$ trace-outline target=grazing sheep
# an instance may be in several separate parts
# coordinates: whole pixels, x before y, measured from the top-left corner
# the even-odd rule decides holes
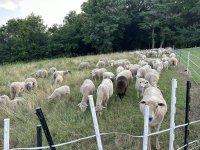
[[[136,79],[135,88],[137,92],[137,98],[141,97],[142,95],[143,97],[143,94],[146,88],[150,87],[151,86],[148,81],[143,78],[138,78]]]
[[[163,64],[163,68],[164,70],[168,70],[169,62],[168,61],[164,61]]]
[[[104,68],[105,66],[105,62],[103,61],[98,61],[98,63],[96,65],[97,68]]]
[[[63,76],[62,76],[58,74],[55,79],[54,82],[54,84],[62,84],[63,80]]]
[[[145,78],[150,84],[151,86],[156,87],[157,87],[157,83],[159,79],[159,74],[155,69],[151,69],[146,73]]]
[[[103,108],[106,108],[107,107],[107,103],[109,99],[113,94],[113,84],[111,80],[109,79],[103,79],[103,80],[100,85],[99,85],[97,89],[97,93],[96,108],[97,116],[100,116],[102,114]]]
[[[84,80],[84,81],[80,88],[80,91],[82,95],[82,98],[81,103],[78,104],[78,105],[83,113],[84,112],[85,112],[87,108],[88,104],[87,106],[88,100],[88,96],[93,94],[93,93],[95,90],[95,86],[93,82],[89,79],[88,79]]]
[[[136,78],[144,78],[146,74],[148,71],[149,69],[150,71],[151,67],[150,65],[146,65],[142,67],[137,70],[137,73]]]
[[[41,78],[47,78],[48,76],[48,71],[43,69],[44,70],[39,70],[31,74],[32,77]]]
[[[10,101],[11,101],[9,97],[7,95],[4,95],[0,96],[0,105],[9,105]]]
[[[68,94],[70,94],[70,87],[66,85],[65,86],[61,86],[61,87],[55,89],[53,93],[52,92],[51,96],[48,97],[49,100],[54,100],[52,99],[59,98],[60,100],[61,96]]]
[[[27,80],[26,78],[24,82],[26,83],[31,82],[32,82],[33,86],[32,90],[33,89],[37,89],[37,80],[34,78],[27,78]]]
[[[101,69],[95,68],[97,69],[93,69],[91,73],[92,77],[92,78],[96,80],[97,79],[98,80],[102,80],[103,78],[103,73],[108,71],[104,68],[99,68]]]
[[[99,61],[104,61],[105,62],[105,66],[108,66],[109,65],[109,61],[108,58],[104,57],[104,58],[99,59]]]
[[[107,79],[106,78],[113,80],[111,81],[114,81],[115,75],[111,72],[104,72],[103,75],[103,79]]]
[[[178,60],[174,57],[173,57],[169,59],[169,64],[173,66],[177,66],[178,62]]]
[[[117,78],[121,76],[124,76],[130,81],[134,80],[133,79],[132,72],[129,70],[125,70],[121,72],[117,75],[116,79],[117,81]]]
[[[129,83],[128,79],[124,76],[119,76],[116,81],[116,88],[117,94],[121,100],[123,97],[124,97],[129,84]]]
[[[84,69],[88,69],[90,67],[90,63],[88,62],[81,62],[78,67],[80,71],[81,70]]]
[[[71,71],[67,70],[68,71],[55,71],[53,74],[54,79],[55,78],[59,75],[61,75],[63,77],[67,75],[67,74],[71,74]]]
[[[143,114],[144,116],[144,109],[145,105],[148,105],[149,107],[149,131],[151,134],[151,130],[153,127],[156,131],[157,132],[159,131],[161,124],[167,111],[167,105],[165,100],[161,92],[158,88],[154,87],[150,87],[146,89],[143,95],[143,98],[140,103],[140,110]],[[159,135],[156,135],[156,149],[159,150],[160,148],[159,139]],[[149,137],[148,150],[151,150],[151,137]]]
[[[48,74],[51,75],[56,71],[58,70],[54,67],[51,67],[49,70]]]
[[[116,73],[117,74],[118,74],[126,69],[123,68],[125,67],[120,66],[118,68],[117,66]]]
[[[11,83],[10,87],[10,91],[11,99],[13,99],[17,96],[19,96],[23,93],[25,89],[29,90],[33,88],[33,83],[31,82],[26,82],[28,83],[22,82],[14,82],[12,83]]]

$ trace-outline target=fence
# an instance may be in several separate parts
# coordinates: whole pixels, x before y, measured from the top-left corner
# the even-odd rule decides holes
[[[177,50],[173,51],[175,52],[179,60],[179,62],[180,62],[186,65],[186,69],[185,71],[190,74],[191,74],[192,78],[197,85],[200,85],[200,62],[199,64],[200,60],[200,57],[196,56],[192,52],[184,50]]]
[[[68,142],[54,145],[43,114],[41,110],[40,109],[36,109],[36,111],[37,115],[40,120],[41,124],[46,136],[49,146],[41,146],[41,131],[38,128],[38,133],[40,136],[38,137],[40,140],[37,141],[37,146],[39,146],[40,147],[22,148],[17,148],[9,149],[9,130],[10,120],[5,118],[4,123],[4,150],[35,150],[46,149],[50,148],[51,150],[55,150],[57,146],[58,147],[66,145],[85,140],[97,137],[96,138],[98,149],[98,150],[102,150],[103,148],[101,140],[101,136],[109,135],[113,134],[124,135],[129,135],[130,137],[139,138],[143,138],[143,150],[147,150],[148,148],[148,138],[149,136],[161,134],[166,132],[170,132],[169,149],[170,150],[174,150],[174,141],[175,137],[174,130],[178,128],[185,127],[185,130],[184,145],[178,148],[177,150],[183,150],[181,149],[187,150],[189,145],[199,142],[200,142],[200,139],[195,140],[188,143],[188,139],[187,135],[189,134],[189,125],[195,124],[200,122],[200,120],[192,121],[194,122],[189,122],[189,117],[188,113],[189,111],[190,91],[190,81],[187,81],[187,85],[186,104],[186,120],[185,124],[183,124],[175,126],[174,117],[175,117],[176,107],[175,108],[176,100],[176,93],[177,83],[176,79],[172,79],[172,84],[171,105],[170,124],[170,128],[157,132],[153,133],[149,133],[148,127],[149,121],[149,106],[145,106],[144,125],[144,130],[143,135],[139,136],[135,136],[125,133],[116,132],[104,133],[100,133],[99,130],[96,114],[92,95],[89,96],[90,109],[91,109],[93,121],[95,132],[97,134],[86,137],[78,139]],[[197,145],[190,149],[190,150],[195,149],[200,147],[200,145]]]

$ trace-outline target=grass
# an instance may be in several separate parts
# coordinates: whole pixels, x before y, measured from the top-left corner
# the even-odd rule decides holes
[[[129,59],[131,63],[138,63],[134,56],[128,53],[113,53],[113,54],[90,56],[71,58],[63,58],[26,63],[19,63],[1,66],[0,71],[0,95],[6,94],[10,96],[8,86],[11,82],[18,81],[22,81],[26,78],[33,72],[39,69],[48,69],[53,66],[60,70],[65,70],[67,69],[72,71],[72,77],[69,76],[64,79],[63,85],[69,85],[71,89],[71,93],[70,96],[66,96],[57,101],[50,103],[47,102],[47,98],[55,88],[55,87],[51,85],[51,79],[38,79],[38,90],[31,92],[27,92],[22,95],[26,101],[24,105],[14,109],[11,109],[3,107],[0,108],[0,120],[2,124],[0,128],[0,136],[3,137],[3,119],[7,117],[11,119],[10,140],[10,148],[21,147],[34,147],[36,142],[36,127],[39,123],[37,116],[35,114],[35,108],[41,107],[45,116],[55,144],[61,143],[88,136],[95,134],[94,132],[91,115],[89,108],[83,114],[79,109],[77,105],[80,103],[82,97],[79,91],[80,86],[85,79],[90,77],[90,72],[95,66],[98,60],[103,57],[107,57],[109,59],[116,59],[125,58]],[[114,94],[109,101],[107,110],[104,111],[99,121],[100,132],[121,132],[133,135],[142,135],[143,131],[143,117],[139,109],[139,105],[140,99],[136,99],[135,81],[130,83],[126,96],[122,101],[115,98]],[[179,66],[176,68],[170,67],[168,71],[163,71],[158,84],[168,105],[168,110],[160,130],[169,128],[170,109],[171,89],[171,79],[176,78],[178,82],[177,94],[176,115],[175,121],[177,125],[184,123],[184,115],[186,83],[187,77],[181,75],[180,71],[181,67]],[[126,135],[104,135],[102,139],[104,149],[109,150],[140,150],[142,146],[142,139],[138,138],[133,138]],[[95,138],[57,148],[60,150],[64,150],[68,149],[73,150],[96,150],[97,148]],[[183,145],[183,128],[175,130],[175,148]],[[160,136],[161,150],[168,150],[169,133],[165,133]],[[200,130],[197,125],[193,125],[191,128],[190,140],[199,139],[200,135],[198,134]],[[81,61],[88,61],[91,63],[91,67],[83,71],[80,71],[76,68]],[[44,135],[43,133],[43,145],[48,145]],[[1,140],[0,149],[3,149],[3,140]],[[107,67],[107,70],[115,72],[111,67]],[[95,81],[96,88],[100,83],[100,81]],[[192,100],[192,106],[195,107],[196,102]],[[152,140],[153,147],[155,147],[155,142]],[[94,100],[96,100],[96,94],[94,94]],[[196,115],[195,111],[193,111],[193,115]]]

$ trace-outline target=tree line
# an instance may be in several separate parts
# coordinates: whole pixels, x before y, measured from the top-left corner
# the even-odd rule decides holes
[[[62,57],[62,56],[71,57],[92,54],[106,53],[127,50],[143,49],[165,47],[174,45],[178,48],[200,46],[200,0],[194,0],[191,1],[187,0],[107,0],[89,0],[81,5],[82,12],[78,14],[74,11],[69,12],[63,19],[63,24],[61,25],[55,24],[50,27],[44,25],[42,17],[31,14],[24,19],[11,19],[4,25],[0,26],[0,63],[35,60],[47,58]]]

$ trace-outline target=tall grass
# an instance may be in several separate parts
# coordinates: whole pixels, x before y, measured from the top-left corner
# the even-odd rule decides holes
[[[39,69],[48,69],[53,66],[60,70],[65,70],[67,69],[72,71],[72,76],[67,76],[64,80],[63,85],[69,85],[71,89],[71,94],[51,103],[47,102],[47,98],[55,88],[55,87],[51,85],[51,78],[45,79],[38,79],[38,90],[24,93],[23,96],[27,102],[23,106],[13,109],[2,107],[0,109],[0,121],[3,122],[3,118],[11,118],[10,140],[10,148],[19,147],[31,147],[36,145],[36,126],[39,122],[35,114],[35,108],[41,107],[45,116],[55,144],[64,142],[94,134],[94,132],[91,115],[89,108],[84,113],[80,112],[78,105],[80,102],[82,97],[79,91],[80,86],[85,79],[90,78],[90,72],[95,66],[98,60],[103,57],[107,57],[109,59],[116,59],[125,58],[129,59],[131,63],[138,63],[134,56],[129,53],[114,53],[112,54],[80,57],[74,58],[63,58],[27,63],[20,63],[2,66],[0,69],[0,95],[5,94],[10,95],[8,85],[12,82],[17,81],[21,81],[30,76],[31,73]],[[142,135],[143,131],[143,116],[139,110],[139,103],[141,99],[137,99],[135,88],[135,81],[130,83],[126,96],[121,100],[115,97],[116,93],[112,96],[108,104],[108,108],[103,113],[99,121],[100,132],[122,132],[134,135]],[[170,67],[168,71],[163,71],[158,84],[168,105],[168,111],[160,129],[169,128],[170,109],[171,87],[171,79],[176,78],[178,82],[176,112],[175,124],[184,124],[185,90],[186,79],[181,77],[178,67]],[[103,145],[104,149],[111,150],[140,150],[141,148],[142,139],[138,138],[133,138],[126,135],[107,135],[102,137]],[[62,150],[68,149],[73,150],[93,150],[97,149],[95,138],[58,148]],[[183,129],[177,129],[176,131],[175,143],[175,147],[182,146],[183,144]],[[169,133],[165,133],[160,136],[161,149],[166,150],[168,149]],[[82,61],[88,61],[92,64],[90,68],[79,72],[77,65]],[[192,127],[194,131],[190,137],[192,139],[199,138],[200,129],[195,126]],[[3,124],[0,129],[0,137],[3,137]],[[43,145],[48,145],[45,138],[43,135]],[[111,67],[107,67],[107,70],[115,72]],[[100,83],[100,81],[95,81],[96,88]],[[155,138],[152,142],[154,149],[155,147]],[[2,148],[3,140],[0,143],[0,148]],[[96,100],[96,94],[94,94],[94,100]]]

